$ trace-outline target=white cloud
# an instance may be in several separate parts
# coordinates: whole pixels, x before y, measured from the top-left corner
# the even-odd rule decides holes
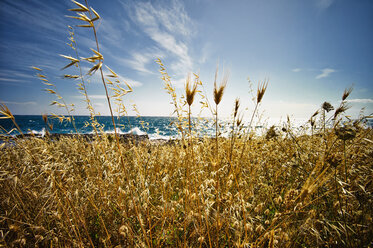
[[[336,72],[336,70],[330,68],[326,68],[322,70],[322,73],[316,76],[316,79],[326,78],[327,77],[332,73]]]
[[[373,103],[373,99],[349,99],[348,102],[355,103]]]
[[[0,81],[11,82],[23,82],[26,80],[18,79],[4,78],[0,78]]]
[[[291,71],[295,72],[299,72],[303,69],[299,68],[295,68]]]
[[[122,83],[126,82],[132,87],[139,87],[143,85],[144,84],[140,82],[127,77],[125,77],[121,76],[118,72],[114,70],[114,71],[118,76],[119,77],[115,79],[119,80]],[[101,78],[100,72],[98,71],[97,71],[91,76],[85,76],[85,80],[88,80],[93,83],[102,83]],[[104,76],[109,75],[112,73],[108,70],[103,68],[103,72]],[[90,68],[86,67],[82,67],[83,72],[88,72]]]
[[[118,80],[122,82],[126,82],[132,87],[139,87],[143,85],[144,84],[140,82],[132,79],[120,76],[119,76]]]
[[[104,103],[94,103],[93,106],[98,107],[104,107],[107,105]]]
[[[36,105],[37,103],[33,101],[23,102],[6,101],[5,101],[3,103],[11,105]]]
[[[172,83],[175,88],[184,88],[186,82],[186,78],[177,78],[179,79],[177,79],[172,80],[171,78]]]
[[[9,3],[2,1],[2,8],[7,16],[12,17],[6,19],[11,22],[19,24],[24,24],[26,19],[28,25],[22,25],[27,28],[28,28],[34,32],[43,32],[43,29],[47,29],[51,32],[65,33],[66,27],[66,20],[63,16],[59,10],[62,7],[66,7],[66,5],[55,2],[51,2],[46,4],[36,1],[31,2],[31,1],[26,2],[12,1]],[[54,6],[57,4],[59,6]]]
[[[176,70],[179,72],[182,71],[190,71],[192,67],[192,60],[190,56],[188,54],[188,46],[183,42],[178,42],[175,37],[171,34],[154,29],[155,30],[150,30],[148,34],[158,45],[162,47],[166,50],[174,55],[178,58],[178,62],[174,64],[173,68],[171,69]]]
[[[140,72],[151,74],[155,74],[156,73],[152,71],[147,68],[147,65],[154,62],[156,58],[163,58],[164,54],[158,49],[152,49],[147,52],[132,52],[131,54],[132,58],[130,59],[117,59],[127,64],[131,68]]]
[[[210,56],[212,52],[211,49],[212,46],[211,43],[205,43],[203,46],[201,53],[201,55],[198,62],[201,64],[204,64]]]
[[[169,4],[161,5],[156,5],[149,2],[143,3],[139,2],[135,7],[135,20],[143,25],[147,27],[152,27],[164,30],[170,33],[177,35],[188,36],[191,34],[191,30],[189,26],[191,25],[191,20],[185,11],[182,2],[177,0],[175,1],[170,1]]]
[[[90,99],[106,99],[106,95],[88,95]],[[78,95],[73,97],[76,98],[85,99],[85,96],[81,95]]]
[[[316,0],[316,5],[318,8],[318,9],[322,11],[327,9],[328,8],[333,4],[334,0]]]
[[[106,95],[90,95],[88,96],[92,99],[106,99],[107,98]]]
[[[134,6],[134,14],[132,17],[133,21],[139,25],[142,29],[158,46],[172,55],[177,59],[177,62],[172,63],[171,69],[173,69],[176,74],[184,73],[192,69],[192,60],[189,55],[187,41],[190,37],[191,33],[190,29],[191,21],[184,9],[184,7],[180,1],[173,1],[168,5],[162,6],[153,4],[149,2],[144,3],[140,2]],[[141,62],[141,60],[137,60],[137,62]]]
[[[101,21],[98,26],[97,31],[102,33],[100,37],[103,37],[103,39],[104,39],[117,45],[119,45],[123,38],[122,36],[122,32],[120,32],[117,29],[118,26],[116,22],[107,18],[102,18]]]
[[[127,64],[133,69],[143,72],[148,73],[152,73],[146,68],[146,64],[150,62],[151,58],[148,56],[144,54],[138,53],[134,53],[132,54],[132,58],[131,60],[127,60]]]
[[[3,69],[1,70],[0,71],[0,78],[7,77],[9,76],[15,78],[19,79],[20,78],[27,78],[25,79],[36,78],[30,73],[31,74],[27,74],[17,71],[18,70],[13,70]]]

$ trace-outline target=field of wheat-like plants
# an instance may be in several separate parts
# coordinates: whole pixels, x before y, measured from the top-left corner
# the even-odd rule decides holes
[[[310,247],[327,245],[333,247],[347,246],[356,247],[369,245],[372,235],[372,136],[369,130],[359,129],[353,139],[345,141],[329,131],[325,141],[321,136],[285,137],[256,137],[249,140],[245,153],[241,155],[244,139],[237,137],[233,150],[230,139],[219,139],[219,154],[216,153],[215,139],[194,140],[193,146],[179,142],[164,144],[151,144],[147,142],[135,145],[121,144],[119,152],[114,142],[104,138],[91,142],[83,141],[78,138],[63,138],[57,141],[37,138],[18,141],[16,146],[3,148],[1,152],[1,226],[3,242],[8,245],[77,246],[128,246],[169,247],[182,246],[201,247],[261,246],[280,247],[304,245]],[[124,168],[120,161],[120,155],[124,160]]]
[[[64,69],[76,67],[76,74],[65,74],[63,77],[78,81],[78,90],[85,96],[85,103],[90,113],[90,124],[94,131],[94,138],[89,140],[80,135],[74,123],[73,107],[65,102],[55,86],[40,67],[34,67],[37,76],[47,87],[46,91],[56,97],[52,104],[65,109],[66,115],[43,116],[47,132],[45,137],[24,136],[11,112],[5,104],[0,105],[1,118],[11,119],[19,135],[10,135],[12,130],[1,130],[0,167],[0,247],[372,247],[373,227],[373,139],[372,128],[365,126],[366,115],[354,121],[344,117],[351,88],[344,91],[339,105],[335,108],[328,102],[324,103],[301,129],[293,127],[289,118],[287,124],[269,127],[264,135],[258,135],[253,128],[253,121],[265,96],[268,80],[259,83],[255,94],[254,105],[246,122],[242,120],[239,98],[235,101],[228,136],[222,137],[219,116],[219,108],[228,80],[227,73],[220,82],[218,68],[210,103],[198,75],[188,76],[183,96],[178,95],[163,63],[158,59],[161,76],[174,108],[175,123],[181,138],[169,141],[156,141],[129,139],[121,141],[117,132],[115,115],[126,116],[126,111],[122,98],[133,91],[130,85],[121,81],[116,73],[105,65],[96,34],[96,23],[100,18],[99,14],[88,5],[73,1],[76,5],[73,18],[81,22],[79,28],[91,29],[96,46],[90,58],[81,58],[78,53],[73,27],[69,27],[70,45],[77,57],[63,56],[69,62]],[[85,86],[85,79],[92,74],[100,74],[110,110],[115,134],[106,134],[96,119],[96,115]],[[204,109],[210,110],[215,133],[208,136],[202,135],[204,126],[190,111],[198,92]],[[71,125],[77,134],[56,139],[49,136],[54,130],[48,118],[56,118]],[[92,63],[88,72],[82,72],[81,60]],[[103,67],[111,73],[106,76]]]

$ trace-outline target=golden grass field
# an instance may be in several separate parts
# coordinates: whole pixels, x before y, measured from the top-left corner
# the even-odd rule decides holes
[[[198,75],[187,80],[184,97],[178,96],[163,64],[158,60],[162,79],[173,103],[181,138],[172,142],[130,141],[120,143],[117,132],[112,137],[104,133],[95,119],[95,113],[85,87],[85,75],[81,70],[74,32],[70,26],[70,46],[76,53],[76,57],[65,56],[70,63],[65,67],[77,66],[77,75],[65,75],[65,77],[77,80],[79,89],[86,97],[86,103],[91,115],[91,124],[98,134],[92,142],[78,136],[52,140],[47,137],[1,136],[5,143],[0,146],[0,246],[5,247],[372,247],[373,227],[372,215],[373,209],[373,144],[372,130],[364,125],[365,116],[349,121],[344,116],[347,107],[347,99],[352,89],[343,92],[340,105],[335,108],[326,102],[312,115],[302,134],[292,128],[290,120],[284,127],[270,127],[265,135],[257,135],[251,129],[260,104],[264,100],[268,82],[259,83],[249,121],[244,125],[240,113],[240,99],[233,105],[231,133],[227,139],[219,136],[219,107],[229,77],[224,77],[221,83],[217,82],[218,69],[215,79],[213,102],[209,103]],[[115,126],[113,105],[117,106],[118,115],[125,115],[122,97],[132,92],[132,88],[124,82],[119,82],[114,71],[109,75],[103,75],[103,60],[96,34],[95,23],[101,16],[86,4],[76,3],[75,18],[83,22],[80,28],[92,29],[97,46],[93,49],[94,55],[86,60],[93,64],[88,74],[97,73],[101,75]],[[204,108],[210,109],[216,125],[214,137],[200,137],[199,133],[203,127],[190,113],[197,92],[203,94]],[[66,116],[53,116],[63,121],[74,123],[71,106],[63,101],[57,90],[40,68],[35,67],[38,76],[56,98],[53,104],[66,109]],[[2,118],[10,118],[19,130],[11,111],[1,103]],[[43,116],[47,127],[51,116]]]

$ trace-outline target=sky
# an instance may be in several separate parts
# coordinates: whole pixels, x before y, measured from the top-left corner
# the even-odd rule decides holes
[[[288,0],[234,0],[230,1],[216,0],[156,0],[152,1],[118,0],[105,1],[89,0],[89,5],[100,14],[101,19],[95,22],[101,52],[104,58],[104,63],[120,75],[120,80],[128,82],[134,90],[122,98],[130,115],[135,115],[130,105],[136,104],[141,116],[170,116],[173,112],[171,98],[165,90],[156,60],[160,58],[165,66],[177,91],[178,96],[184,93],[183,87],[188,73],[195,73],[199,75],[210,103],[214,103],[212,93],[216,69],[219,65],[218,83],[223,78],[224,72],[229,73],[228,84],[218,111],[222,116],[229,117],[232,112],[235,98],[240,97],[243,115],[249,119],[254,107],[250,88],[255,92],[259,82],[268,79],[269,83],[260,110],[266,118],[309,118],[326,100],[335,106],[339,105],[344,88],[354,87],[349,99],[350,109],[348,113],[355,119],[363,107],[366,115],[373,113],[373,0],[312,0],[308,1]],[[80,57],[90,57],[95,44],[92,29],[75,27],[82,22],[66,17],[75,14],[67,10],[77,6],[70,1],[64,0],[0,0],[0,101],[6,104],[14,114],[64,114],[65,110],[49,104],[56,98],[44,91],[45,87],[37,78],[31,66],[42,68],[44,73],[56,86],[59,93],[67,103],[75,103],[75,115],[84,115],[89,113],[76,85],[79,81],[61,78],[63,74],[78,74],[78,68],[61,69],[70,62],[59,55],[74,56],[74,52],[68,45],[68,24],[74,28]],[[103,115],[109,114],[103,86],[97,73],[90,77],[86,74],[87,90],[96,110]],[[191,111],[195,116],[199,113],[200,105],[198,96]],[[92,65],[86,62],[81,64],[86,73]],[[211,116],[210,111],[204,110],[202,116]]]

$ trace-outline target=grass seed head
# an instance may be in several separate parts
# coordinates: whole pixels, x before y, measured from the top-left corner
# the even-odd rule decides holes
[[[372,131],[349,124],[340,125],[342,119],[336,119],[332,130],[313,129],[316,135],[297,136],[288,116],[288,123],[282,130],[288,134],[282,139],[280,135],[281,127],[271,127],[267,133],[260,136],[243,133],[242,115],[239,111],[240,103],[236,98],[233,111],[238,128],[235,140],[222,137],[218,139],[200,138],[186,142],[176,140],[162,144],[150,141],[142,143],[121,142],[115,150],[113,137],[104,133],[104,128],[93,116],[87,126],[91,125],[100,132],[94,140],[86,140],[80,135],[50,139],[35,138],[17,139],[9,147],[4,144],[9,139],[0,133],[0,199],[0,208],[4,209],[5,231],[10,233],[4,240],[10,246],[51,246],[64,247],[113,246],[117,244],[132,247],[136,244],[140,246],[212,246],[218,242],[228,247],[256,245],[274,247],[291,247],[301,244],[308,247],[329,246],[336,244],[346,244],[347,233],[356,247],[366,247],[372,242],[366,234],[370,231],[368,223],[372,223],[370,176]],[[178,119],[172,122],[182,133],[185,126],[185,104],[192,105],[200,81],[190,82],[190,75],[185,84],[186,98],[179,99],[162,62],[158,59],[167,92],[171,95]],[[86,12],[90,16],[80,13],[76,19],[85,21],[92,25],[98,14],[89,6],[75,2],[77,12]],[[226,74],[220,85],[217,81],[218,70],[216,70],[214,86],[214,100],[217,106],[221,101],[228,78]],[[41,81],[54,88],[46,90],[58,98],[52,105],[68,107],[53,85],[41,73],[39,68],[35,68]],[[103,58],[98,48],[88,61],[97,64],[89,72],[102,70],[100,62]],[[42,117],[48,126],[54,120],[73,122],[73,116],[66,117],[54,114]],[[339,117],[348,108],[345,101],[351,92],[351,88],[344,91],[340,107],[336,110],[335,117]],[[10,118],[19,131],[14,117],[5,104],[0,104],[0,119]],[[267,87],[268,79],[259,84],[255,100],[257,104],[261,103]],[[338,184],[336,177],[345,174],[338,170],[344,162],[346,176],[351,175],[345,184]],[[112,86],[118,84],[118,75],[107,67],[110,72],[107,83]],[[320,110],[325,120],[325,113],[335,108],[325,101]],[[114,87],[117,97],[132,90],[128,84],[129,90]],[[341,217],[339,209],[348,209],[350,213],[345,222]],[[78,59],[63,55],[71,65],[79,65]],[[341,140],[349,140],[347,150],[340,146]],[[216,112],[216,137],[221,126]],[[311,124],[316,125],[318,111],[310,119]],[[196,119],[196,133],[203,130]],[[246,140],[250,143],[245,153],[243,149]],[[118,112],[126,109],[124,105],[118,105]],[[33,239],[25,238],[31,230]],[[67,73],[64,78],[76,78]],[[316,220],[321,227],[313,225]],[[241,158],[235,155],[243,152]],[[358,223],[360,228],[352,229]],[[315,231],[301,232],[306,229]],[[122,159],[123,167],[118,163]],[[318,235],[324,229],[324,235]],[[218,234],[230,234],[224,237]],[[81,72],[78,78],[83,79]]]
[[[43,114],[42,117],[43,120],[46,124],[48,122],[48,118],[47,115]]]
[[[10,110],[9,109],[6,105],[7,104],[1,103],[0,104],[0,114],[5,116],[0,116],[0,119],[14,119],[14,117]]]
[[[352,87],[349,88],[344,90],[344,92],[342,96],[342,101],[345,101],[351,93],[353,89]]]
[[[197,91],[197,85],[196,81],[192,86],[190,75],[189,73],[186,80],[185,90],[186,92],[186,99],[189,106],[191,106],[193,103],[195,95]]]
[[[261,102],[267,88],[268,84],[268,80],[265,80],[261,83],[259,83],[257,93],[257,103],[260,103]]]
[[[323,109],[327,112],[329,112],[335,108],[328,102],[324,102],[322,105],[322,109]]]
[[[334,114],[334,119],[335,119],[341,114],[348,110],[350,107],[349,105],[343,104],[337,108]]]
[[[312,116],[311,118],[316,117],[318,115],[319,111],[316,111]]]
[[[214,96],[214,101],[216,105],[219,105],[220,101],[221,102],[223,94],[227,84],[228,78],[229,76],[227,72],[225,73],[222,81],[218,87],[217,84],[217,79],[218,67],[215,74],[214,88],[214,92],[213,90]]]
[[[243,116],[244,115],[240,115],[237,119],[236,124],[238,127],[242,124]]]
[[[236,98],[235,102],[234,113],[234,117],[236,117],[238,113],[238,110],[240,106],[240,99],[238,98]]]

